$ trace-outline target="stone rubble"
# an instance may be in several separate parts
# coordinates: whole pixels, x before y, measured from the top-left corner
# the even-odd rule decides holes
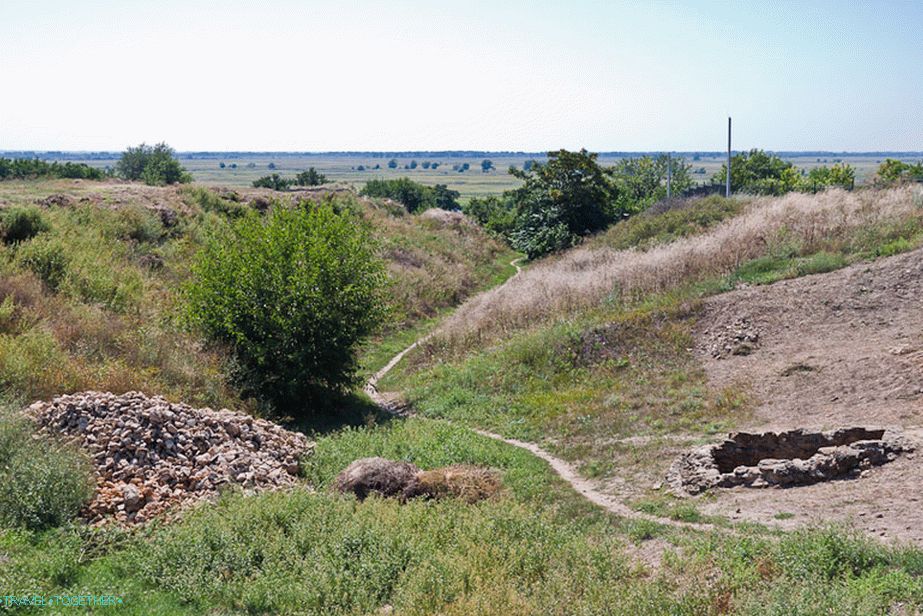
[[[707,340],[706,345],[707,352],[716,359],[722,359],[735,355],[748,355],[759,348],[760,338],[758,327],[746,316],[741,316],[736,319],[734,323],[712,331],[707,330],[703,333]]]
[[[799,486],[837,479],[861,477],[871,468],[891,462],[900,454],[914,451],[914,445],[899,432],[891,430],[849,427],[823,432],[810,432],[800,429],[777,433],[773,432],[754,434],[740,432],[731,434],[723,443],[699,447],[683,454],[673,463],[666,476],[666,481],[672,492],[679,496],[692,495],[714,488],[750,487],[754,488]]]
[[[25,411],[45,432],[74,438],[90,453],[97,475],[97,488],[94,496],[83,512],[83,517],[92,524],[101,524],[110,518],[122,523],[142,523],[177,506],[216,496],[223,487],[235,485],[261,491],[296,484],[300,458],[313,451],[313,443],[302,434],[288,431],[271,422],[228,410],[196,409],[184,404],[171,403],[159,396],[148,397],[137,391],[120,395],[90,391],[56,398],[50,402],[36,402]]]

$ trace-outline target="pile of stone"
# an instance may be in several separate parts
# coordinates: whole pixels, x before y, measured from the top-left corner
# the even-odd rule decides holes
[[[732,324],[717,328],[713,331],[705,330],[703,334],[707,340],[706,345],[709,354],[716,359],[722,359],[735,355],[748,355],[759,348],[760,339],[759,332],[756,326],[747,316],[737,318]]]
[[[50,402],[37,402],[26,410],[45,432],[74,438],[91,456],[97,475],[97,491],[82,514],[91,523],[98,524],[112,518],[123,523],[141,523],[177,506],[213,497],[226,486],[235,485],[254,490],[266,490],[296,484],[300,458],[312,451],[313,444],[302,434],[288,431],[271,422],[228,410],[196,409],[184,404],[173,404],[161,397],[148,397],[138,391],[119,395],[90,391],[56,398]]]
[[[679,496],[695,494],[714,488],[750,487],[754,488],[799,486],[837,479],[857,478],[872,468],[892,461],[901,453],[913,451],[915,446],[898,431],[857,427],[849,427],[823,432],[813,432],[799,429],[782,432],[770,432],[754,434],[741,432],[731,434],[728,439],[718,444],[699,447],[680,456],[669,469],[666,480],[672,491]]]

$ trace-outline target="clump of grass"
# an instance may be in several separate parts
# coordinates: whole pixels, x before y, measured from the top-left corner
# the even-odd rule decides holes
[[[94,485],[88,459],[75,450],[52,442],[46,437],[36,437],[31,422],[6,408],[0,411],[0,486],[0,527],[21,527],[31,530],[40,530],[61,525],[72,519],[92,495]]]

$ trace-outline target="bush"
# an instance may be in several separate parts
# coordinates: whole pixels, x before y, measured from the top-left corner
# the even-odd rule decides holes
[[[65,278],[70,260],[64,246],[58,241],[54,239],[38,238],[21,246],[17,252],[17,260],[23,265],[34,273],[52,290],[57,290]]]
[[[13,207],[0,210],[0,234],[6,244],[17,243],[31,238],[41,233],[49,230],[50,226],[38,209],[33,207]]]
[[[192,179],[175,157],[175,151],[163,142],[152,147],[143,143],[136,147],[128,147],[116,165],[116,172],[126,180],[142,180],[149,185],[165,185],[191,182]]]
[[[268,176],[264,176],[252,182],[252,186],[256,188],[267,188],[278,191],[283,191],[288,189],[294,181],[282,177],[278,174],[274,173]]]
[[[212,339],[231,346],[239,366],[237,377],[248,392],[280,411],[301,416],[330,401],[330,391],[341,391],[353,384],[357,363],[357,347],[378,325],[383,315],[382,289],[385,281],[383,265],[375,256],[376,249],[366,224],[347,210],[338,212],[330,201],[322,204],[287,208],[276,204],[264,220],[253,214],[236,221],[228,233],[212,236],[197,257],[191,282],[187,285],[188,317]]]
[[[444,185],[437,185],[433,187],[426,186],[406,178],[369,180],[360,192],[363,196],[389,198],[402,203],[410,213],[418,213],[433,207],[438,207],[449,210],[460,210],[457,201],[459,195],[457,191],[450,190]]]
[[[310,167],[309,169],[296,175],[295,183],[300,186],[316,186],[324,184],[328,182],[328,180],[326,176],[318,172],[314,167]]]
[[[238,218],[243,215],[248,211],[246,206],[230,199],[226,199],[207,188],[201,187],[193,187],[186,189],[185,193],[191,202],[197,205],[205,212],[210,212],[222,215],[228,218]]]
[[[0,486],[0,526],[25,528],[37,530],[58,526],[73,518],[93,494],[93,480],[88,461],[78,451],[50,442],[47,438],[35,439],[30,421],[5,410],[0,413]]]

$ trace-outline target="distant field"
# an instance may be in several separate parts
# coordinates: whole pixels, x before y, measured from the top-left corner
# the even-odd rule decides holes
[[[368,179],[407,177],[426,185],[445,184],[461,193],[462,202],[474,197],[497,194],[516,186],[520,183],[506,172],[510,166],[522,168],[523,163],[535,157],[530,155],[489,154],[482,156],[433,155],[413,157],[397,156],[398,167],[392,170],[386,166],[391,156],[368,154],[347,155],[315,154],[296,155],[267,153],[240,155],[230,154],[224,159],[219,153],[197,154],[179,153],[180,161],[193,175],[196,181],[213,185],[236,186],[249,186],[253,180],[273,172],[289,176],[313,166],[332,180],[361,187]],[[841,160],[856,168],[857,182],[861,183],[871,177],[884,156],[858,154],[825,156],[811,155],[782,156],[797,166],[807,170],[820,165],[831,165]],[[721,167],[725,157],[703,153],[696,161],[692,155],[685,158],[693,165],[694,178],[701,183],[707,182]],[[105,167],[114,165],[117,158],[78,159],[71,154],[59,158]],[[495,169],[486,173],[481,171],[481,162],[486,157],[493,162]],[[605,165],[614,164],[621,156],[601,155],[599,161]],[[453,166],[468,163],[471,168],[463,173],[453,170]],[[423,162],[438,162],[438,169],[423,169]],[[415,169],[404,168],[413,161],[418,162]],[[919,156],[903,157],[907,161],[917,161]],[[49,153],[48,160],[59,159]],[[275,169],[268,169],[271,163],[275,165]],[[223,161],[225,168],[219,168]]]

